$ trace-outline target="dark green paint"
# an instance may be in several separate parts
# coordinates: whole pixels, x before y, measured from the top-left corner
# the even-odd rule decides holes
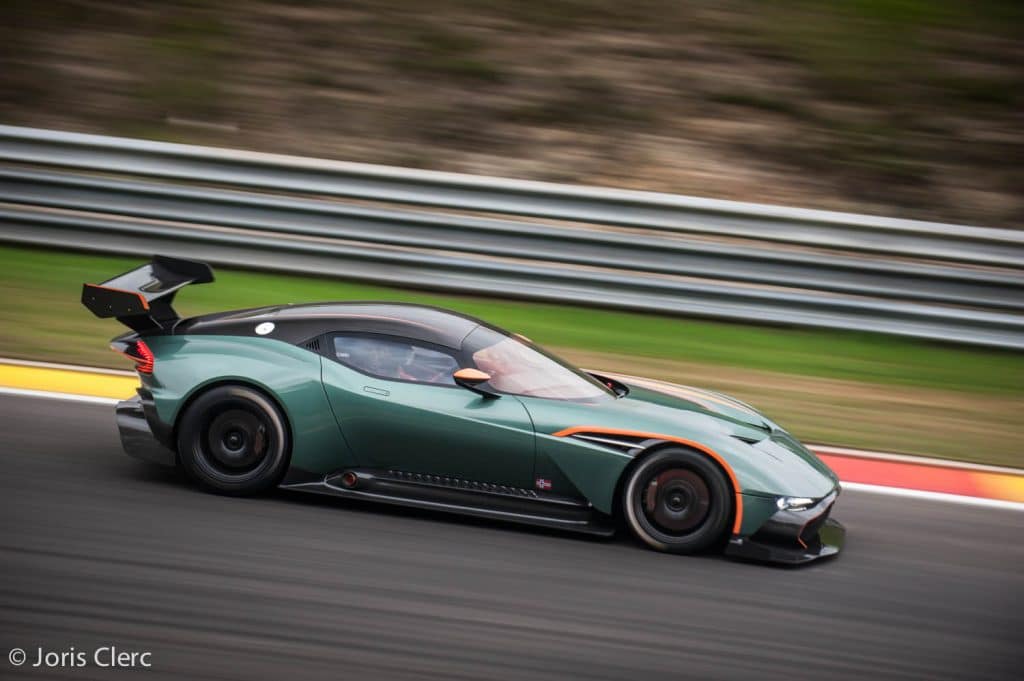
[[[371,378],[307,350],[269,338],[184,335],[147,338],[158,360],[152,390],[160,419],[172,425],[189,397],[212,384],[229,381],[253,384],[277,398],[292,426],[292,466],[320,474],[358,466],[428,473],[532,489],[537,477],[552,481],[552,493],[585,497],[599,512],[612,513],[616,488],[631,456],[597,445],[552,434],[573,426],[591,426],[644,432],[696,442],[713,450],[731,468],[739,483],[743,504],[742,535],[754,532],[773,510],[777,495],[824,497],[838,482],[828,468],[777,425],[744,405],[715,394],[713,403],[701,399],[701,391],[685,390],[698,396],[691,400],[644,387],[632,387],[629,396],[584,403],[529,397],[486,398],[461,388]],[[763,438],[754,446],[738,438]]]
[[[324,385],[335,415],[358,462],[363,467],[450,476],[468,480],[529,488],[533,488],[534,434],[529,414],[516,398],[486,399],[462,387],[431,385],[375,378],[362,374],[333,361],[323,359]]]
[[[152,392],[159,417],[167,424],[174,424],[181,408],[191,397],[211,385],[224,382],[246,383],[262,389],[276,399],[284,411],[291,427],[293,466],[317,472],[324,472],[353,465],[355,460],[334,419],[323,388],[320,356],[287,343],[265,338],[222,336],[157,336],[145,339],[157,358],[158,366],[154,373]]]

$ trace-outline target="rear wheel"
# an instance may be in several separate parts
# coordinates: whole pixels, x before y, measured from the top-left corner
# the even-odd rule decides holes
[[[715,463],[699,452],[680,448],[670,448],[658,451],[641,461],[630,473],[623,487],[622,506],[626,522],[637,537],[656,550],[677,553],[696,553],[723,541],[733,510],[733,493],[728,480]]]
[[[183,466],[188,473],[206,487],[224,493],[240,495],[257,493],[275,485],[282,476],[287,465],[290,444],[285,419],[279,408],[261,392],[245,386],[229,385],[214,388],[196,398],[182,417],[178,434],[178,453]]]

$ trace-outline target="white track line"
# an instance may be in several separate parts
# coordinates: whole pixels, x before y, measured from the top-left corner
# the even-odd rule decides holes
[[[910,489],[851,482],[841,482],[844,490],[873,493],[895,496],[1008,510],[1024,511],[1024,503]],[[72,401],[111,406],[122,400],[110,398],[46,391],[0,387],[0,395],[7,395]],[[854,452],[860,450],[848,450]]]
[[[1024,503],[928,491],[850,482],[841,482],[843,490],[873,493],[911,498],[928,500],[1018,511],[1024,511]]]
[[[56,399],[111,406],[117,404],[120,400],[112,398],[47,391],[4,387],[0,387],[0,394],[18,396],[51,399]]]

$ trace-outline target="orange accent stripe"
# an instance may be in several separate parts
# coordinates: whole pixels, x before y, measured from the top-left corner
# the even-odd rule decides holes
[[[660,434],[632,430],[591,426],[576,426],[567,428],[553,434],[556,437],[565,437],[578,433],[585,432],[614,435],[625,435],[670,441],[680,443],[698,450],[712,457],[726,472],[731,482],[735,498],[735,517],[732,532],[738,535],[742,522],[743,507],[739,483],[731,467],[720,455],[710,448],[700,443],[682,438]]]
[[[135,295],[139,298],[144,310],[149,310],[149,305],[143,294],[137,292],[100,285],[93,284],[89,284],[90,287],[111,291],[113,291]]]

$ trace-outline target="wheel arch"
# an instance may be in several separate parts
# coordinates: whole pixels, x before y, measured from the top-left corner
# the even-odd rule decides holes
[[[666,448],[683,446],[701,454],[710,460],[725,474],[733,493],[734,505],[731,529],[733,534],[738,534],[742,525],[743,515],[743,504],[740,484],[728,461],[712,448],[700,442],[663,434],[621,429],[586,426],[580,426],[559,431],[556,436],[567,437],[577,433],[590,433],[610,435],[624,435],[646,439],[643,449],[635,455],[623,469],[617,480],[613,496],[613,514],[617,517],[621,517],[621,496],[622,488],[628,476],[642,461],[656,452]]]
[[[238,377],[221,377],[196,386],[182,401],[177,410],[171,430],[171,441],[174,445],[176,460],[180,465],[179,455],[177,445],[179,434],[179,429],[184,416],[195,401],[201,396],[219,387],[239,386],[255,390],[275,405],[282,415],[288,438],[288,447],[286,453],[289,466],[294,442],[293,429],[290,415],[282,401],[265,386],[255,381]]]

